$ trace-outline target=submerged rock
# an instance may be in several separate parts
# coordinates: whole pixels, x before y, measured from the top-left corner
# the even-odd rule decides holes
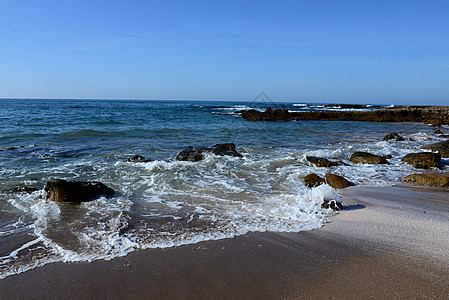
[[[53,179],[48,181],[45,187],[45,190],[47,194],[47,200],[57,202],[73,202],[77,203],[90,201],[101,196],[112,196],[116,192],[111,188],[107,187],[107,186],[100,182],[94,181],[68,181],[60,179]]]
[[[439,129],[438,129],[433,132],[436,134],[442,135],[443,133],[444,132]]]
[[[403,161],[411,165],[416,168],[426,169],[434,167],[435,168],[441,168],[440,164],[441,158],[441,157],[440,153],[426,152],[422,152],[418,153],[411,153],[406,155],[402,160]]]
[[[17,187],[7,190],[9,192],[13,192],[26,193],[30,193],[40,190],[38,189],[33,187],[21,186],[22,187]]]
[[[183,150],[176,156],[176,160],[183,161],[190,161],[194,162],[199,161],[204,159],[204,152],[210,152],[216,155],[222,156],[226,156],[243,157],[241,154],[236,151],[234,143],[225,143],[223,144],[217,144],[209,148],[207,147],[192,147],[190,146]]]
[[[424,173],[422,174],[411,174],[401,179],[405,182],[406,182],[417,185],[434,187],[447,188],[449,187],[449,174],[432,174]]]
[[[399,135],[399,134],[395,132],[391,132],[393,133],[390,133],[383,138],[384,141],[392,140],[397,141],[404,141],[404,138]]]
[[[151,162],[152,160],[139,155],[136,155],[131,158],[127,160],[128,162],[139,163]]]
[[[440,142],[429,145],[422,147],[424,149],[429,149],[433,151],[437,151],[442,157],[449,157],[449,140],[441,142]]]
[[[304,177],[304,181],[307,187],[313,188],[311,187],[316,187],[324,183],[325,183],[325,179],[317,175],[317,174],[312,173]]]
[[[348,180],[341,176],[333,174],[327,174],[325,175],[326,183],[329,185],[334,188],[339,189],[345,188],[350,186],[350,182]]]
[[[331,167],[341,165],[345,165],[343,162],[339,161],[331,161],[325,158],[316,157],[312,156],[306,156],[306,159],[317,167]]]
[[[380,156],[365,152],[355,152],[355,153],[351,155],[350,160],[352,162],[358,164],[389,164],[385,157]]]

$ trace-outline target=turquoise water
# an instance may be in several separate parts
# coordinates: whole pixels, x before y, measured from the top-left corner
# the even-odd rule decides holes
[[[233,112],[250,108],[263,110],[268,106],[296,111],[324,110],[321,104],[250,102],[176,101],[50,100],[0,100],[0,278],[55,261],[88,261],[125,255],[138,248],[167,247],[206,240],[230,237],[252,231],[299,231],[321,227],[329,211],[319,207],[323,199],[339,199],[338,192],[326,185],[313,189],[305,188],[303,177],[312,172],[322,175],[329,172],[342,175],[359,185],[388,185],[396,183],[400,177],[413,171],[411,167],[402,163],[399,158],[429,142],[438,141],[433,128],[424,124],[308,121],[294,122],[247,122]],[[43,189],[48,179],[99,180],[117,191],[116,195],[109,199],[103,198],[76,206],[46,202]],[[209,146],[233,141],[243,157],[220,157],[210,154],[201,162],[179,162],[173,158],[186,146]],[[354,151],[368,151],[380,155],[393,154],[388,166],[355,166],[347,160]],[[342,159],[349,164],[330,169],[316,168],[304,159],[308,155]],[[382,137],[394,130],[409,139],[402,143],[382,141]],[[131,163],[126,160],[137,154],[152,159],[147,163]],[[23,186],[37,188],[33,193],[13,192],[8,190]]]

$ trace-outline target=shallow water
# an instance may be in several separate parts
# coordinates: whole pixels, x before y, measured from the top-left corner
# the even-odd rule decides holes
[[[312,172],[322,176],[330,172],[341,175],[360,185],[392,185],[401,177],[412,172],[413,168],[401,162],[400,158],[427,143],[439,141],[431,126],[413,123],[329,122],[311,121],[289,122],[247,122],[233,112],[251,108],[263,110],[268,106],[296,111],[325,109],[321,104],[251,102],[125,101],[69,100],[0,100],[0,278],[51,262],[108,259],[126,254],[138,248],[167,247],[206,240],[230,237],[252,231],[298,231],[321,227],[329,211],[320,207],[323,199],[339,199],[338,193],[327,185],[312,189],[304,187],[303,177]],[[116,196],[77,205],[58,204],[45,201],[44,185],[51,178],[100,181],[116,190]],[[222,157],[209,154],[201,162],[178,162],[173,157],[186,146],[207,146],[234,141],[243,157]],[[347,160],[354,151],[366,151],[381,155],[392,154],[390,165],[354,165]],[[329,168],[316,168],[304,158],[309,155],[341,159],[349,165]],[[383,137],[392,130],[409,139],[403,142],[384,142]],[[129,163],[127,159],[137,154],[152,159],[149,163]],[[36,187],[37,191],[30,193],[7,191],[20,186]]]

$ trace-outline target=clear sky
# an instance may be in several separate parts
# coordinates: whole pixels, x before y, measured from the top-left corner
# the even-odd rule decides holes
[[[253,100],[262,90],[276,101],[400,104],[438,104],[449,105],[449,0],[372,1],[368,0],[296,1],[213,1],[123,1],[69,0],[45,1],[0,0],[0,98],[79,98],[150,99]]]

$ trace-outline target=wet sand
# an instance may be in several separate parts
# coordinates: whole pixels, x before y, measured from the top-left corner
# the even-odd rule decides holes
[[[449,295],[449,190],[404,186],[386,188],[352,187],[341,191],[345,208],[342,212],[328,218],[328,223],[321,229],[297,233],[252,233],[231,239],[205,242],[173,248],[141,250],[111,261],[97,261],[89,263],[56,263],[0,280],[0,299],[221,299],[421,299],[427,297],[433,299],[447,299]]]

